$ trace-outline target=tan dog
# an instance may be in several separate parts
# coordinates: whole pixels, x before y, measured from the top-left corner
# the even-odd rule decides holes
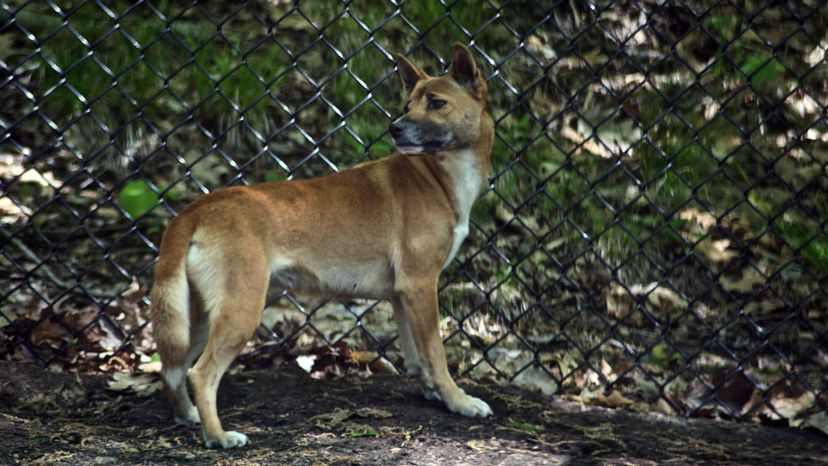
[[[220,378],[259,325],[269,282],[286,289],[330,296],[389,299],[393,305],[408,372],[420,380],[428,398],[442,400],[450,411],[469,416],[489,416],[492,409],[484,402],[461,391],[449,375],[438,324],[437,277],[454,256],[467,234],[470,209],[486,184],[494,124],[484,109],[487,87],[466,47],[454,44],[452,65],[447,75],[434,79],[399,55],[398,68],[408,98],[404,115],[389,127],[399,153],[328,177],[227,188],[207,195],[187,206],[169,225],[163,237],[152,293],[154,334],[163,365],[163,374],[177,422],[187,424],[202,422],[206,446],[228,448],[247,444],[245,434],[223,430],[217,414],[216,393]],[[186,389],[186,374],[196,358],[189,376],[197,403],[194,407]]]

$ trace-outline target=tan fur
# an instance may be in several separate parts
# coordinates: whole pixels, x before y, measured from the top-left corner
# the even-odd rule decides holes
[[[396,141],[400,151],[411,155],[396,154],[328,177],[227,188],[201,198],[186,207],[168,227],[163,237],[152,296],[154,331],[176,420],[181,423],[202,423],[205,442],[210,447],[235,447],[248,442],[244,434],[223,431],[216,409],[216,391],[220,377],[258,327],[269,282],[294,291],[340,297],[361,297],[392,300],[409,372],[420,380],[428,397],[442,400],[451,411],[470,416],[492,414],[487,404],[460,391],[449,375],[438,324],[437,281],[442,268],[449,262],[466,233],[470,206],[485,186],[494,126],[485,109],[486,87],[467,49],[455,44],[453,65],[448,75],[432,79],[402,57],[397,57],[404,86],[409,95],[408,112],[394,124],[406,125]],[[197,356],[189,375],[196,401],[195,408],[187,393],[184,375]],[[435,98],[446,102],[441,109],[429,108]],[[417,152],[419,146],[437,147],[433,151]]]

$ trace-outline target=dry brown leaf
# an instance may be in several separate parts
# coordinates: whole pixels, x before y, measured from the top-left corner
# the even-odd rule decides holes
[[[378,419],[389,418],[393,416],[392,413],[382,409],[365,407],[363,408],[359,408],[354,411],[354,415],[363,418],[376,418]]]
[[[692,222],[695,228],[691,228],[691,231],[698,231],[702,233],[705,233],[717,223],[715,217],[708,213],[693,207],[682,210],[679,214],[679,218]]]
[[[797,390],[793,394],[788,390],[775,390],[768,402],[773,408],[766,406],[762,412],[772,419],[792,419],[812,406],[815,401],[815,396],[810,390]]]
[[[747,315],[754,316],[765,316],[780,310],[784,310],[786,306],[785,302],[778,298],[767,298],[760,301],[752,301],[745,305],[744,310]]]
[[[604,377],[610,382],[614,382],[617,378],[617,376],[613,369],[610,365],[606,360],[607,359],[601,358],[601,372]]]
[[[477,440],[471,440],[465,443],[466,447],[472,450],[479,452],[487,452],[493,450],[497,448],[491,446],[487,444],[489,442]]]
[[[312,417],[308,420],[313,422],[318,427],[328,429],[326,428],[331,428],[340,423],[348,419],[354,415],[353,411],[349,409],[336,408],[335,410],[329,413],[320,414]]]
[[[757,288],[763,286],[766,282],[766,278],[755,269],[752,267],[747,267],[739,278],[736,279],[725,276],[720,277],[720,284],[726,291],[741,293],[748,293]]]
[[[141,397],[149,396],[160,390],[163,385],[161,381],[157,376],[149,374],[133,374],[122,372],[115,372],[107,383],[108,390],[121,392],[131,390],[137,395]]]
[[[671,288],[660,284],[657,282],[653,282],[646,285],[638,284],[630,287],[630,292],[635,295],[640,296],[644,295],[650,303],[658,309],[669,310],[683,310],[687,308],[687,301]]]
[[[736,251],[729,249],[731,241],[727,239],[714,240],[708,237],[696,245],[695,250],[701,254],[708,262],[714,265],[722,265],[727,263],[740,254]]]
[[[161,361],[152,361],[148,362],[139,364],[138,368],[139,372],[144,373],[150,374],[155,373],[160,373],[161,371],[162,365]]]
[[[791,426],[804,428],[809,427],[819,430],[828,436],[828,414],[824,411],[820,412],[802,419],[791,420]]]
[[[617,390],[613,390],[610,394],[605,396],[600,392],[593,402],[593,404],[614,409],[627,407],[633,403],[633,401],[625,397]]]
[[[586,139],[575,130],[567,126],[563,126],[560,134],[576,144],[580,145],[579,151],[581,150],[585,150],[590,153],[606,159],[614,158],[614,154],[608,150],[600,143],[596,142],[595,138]]]

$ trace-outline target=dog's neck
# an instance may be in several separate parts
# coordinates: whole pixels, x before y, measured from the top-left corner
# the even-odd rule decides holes
[[[468,147],[452,151],[438,153],[436,157],[437,163],[449,181],[448,186],[444,186],[457,216],[458,225],[467,223],[473,203],[486,187],[490,157],[493,140],[493,123],[491,118],[485,111],[481,115],[480,128],[480,134],[476,141]]]
[[[486,175],[481,158],[470,147],[459,150],[438,154],[436,158],[436,164],[443,173],[446,181],[443,186],[455,212],[458,224],[467,223],[473,203],[485,187]]]
[[[490,155],[493,139],[493,124],[491,118],[484,112],[481,116],[480,134],[477,140],[470,146],[455,150],[442,152],[420,159],[434,175],[436,181],[442,188],[455,214],[453,229],[453,237],[450,251],[443,265],[443,269],[451,262],[469,231],[469,220],[473,204],[485,188],[487,179]]]

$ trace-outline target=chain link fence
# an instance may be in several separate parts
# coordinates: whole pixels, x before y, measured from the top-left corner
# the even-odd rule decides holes
[[[442,277],[440,296],[444,336],[452,369],[472,378],[502,380],[603,405],[665,412],[812,425],[824,422],[828,396],[825,287],[828,268],[828,123],[828,10],[822,1],[371,1],[271,1],[221,2],[5,0],[0,9],[0,358],[74,371],[131,370],[153,358],[147,292],[163,226],[196,196],[228,185],[325,175],[392,152],[387,126],[401,111],[401,95],[393,55],[402,52],[433,75],[445,71],[452,41],[469,44],[488,81],[496,134],[489,188],[475,206],[470,236]],[[272,289],[258,341],[244,357],[248,364],[269,364],[303,352],[315,355],[312,371],[389,370],[402,366],[388,304],[367,301],[321,302]]]

